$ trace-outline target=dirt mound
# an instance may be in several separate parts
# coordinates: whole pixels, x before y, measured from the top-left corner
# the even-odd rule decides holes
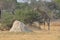
[[[11,29],[10,28],[10,32],[32,32],[25,24],[17,20],[15,20]]]

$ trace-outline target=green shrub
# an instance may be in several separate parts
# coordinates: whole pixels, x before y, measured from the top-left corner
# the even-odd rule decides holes
[[[27,19],[30,23],[33,19],[37,19],[35,18],[39,17],[38,13],[37,13],[33,11],[32,10],[32,9],[27,10],[29,9],[16,9],[15,14],[16,15],[13,15],[8,12],[4,12],[2,16],[2,21],[1,21],[3,25],[3,27],[11,27],[13,23],[13,20],[18,20],[24,23],[27,23],[27,21],[24,21]]]
[[[2,17],[1,22],[3,27],[8,27],[9,26],[10,27],[12,22],[14,19],[14,15],[13,15],[8,12],[4,12],[2,15]]]

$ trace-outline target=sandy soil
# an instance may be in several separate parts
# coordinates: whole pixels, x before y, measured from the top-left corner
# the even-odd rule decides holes
[[[28,33],[23,33],[17,32],[19,33],[9,32],[0,32],[0,40],[60,40],[60,25],[59,21],[54,21],[56,22],[51,22],[51,28],[50,26],[51,30],[49,32],[47,29],[48,27],[46,25],[45,29],[47,30],[40,30]]]

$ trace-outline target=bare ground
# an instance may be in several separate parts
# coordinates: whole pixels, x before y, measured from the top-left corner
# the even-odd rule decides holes
[[[7,32],[0,32],[0,40],[60,40],[60,21],[54,21],[52,22],[51,23],[51,28],[50,26],[51,30],[49,31],[46,29],[48,28],[46,24],[45,29],[47,30],[40,30],[28,33],[24,33],[16,32],[18,33],[10,32],[5,31]],[[43,28],[43,27],[42,26],[42,28]]]

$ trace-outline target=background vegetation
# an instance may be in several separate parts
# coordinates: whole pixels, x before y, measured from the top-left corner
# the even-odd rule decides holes
[[[16,2],[16,4],[14,4],[15,6],[13,6],[10,8],[8,7],[8,9],[14,9],[15,8],[15,11],[14,12],[16,13],[13,16],[11,12],[7,12],[7,11],[2,12],[2,19],[1,19],[2,28],[6,28],[6,27],[10,28],[12,26],[12,24],[15,19],[24,22],[24,23],[31,23],[32,21],[37,20],[37,18],[41,17],[41,15],[38,12],[33,10],[34,7],[38,6],[36,5],[36,3],[39,5],[39,2],[37,2],[34,0],[32,2],[30,5],[28,3],[18,3]],[[54,4],[52,3],[52,4],[49,4],[45,6],[53,6],[53,5],[58,5],[53,7],[54,9],[53,10],[55,9],[56,10],[60,11],[60,5],[59,5],[60,4],[60,0],[55,0],[55,3]],[[52,18],[54,19],[54,18],[60,18],[60,12],[55,12],[54,14],[50,13],[50,17],[52,15]],[[13,1],[10,0],[10,1],[6,1],[5,3],[7,2],[8,3],[10,2],[10,3],[13,3]],[[11,6],[11,5],[8,5],[8,6]],[[38,21],[40,20],[43,21],[40,19]],[[31,4],[33,4],[32,6]],[[53,16],[55,16],[53,17]],[[11,2],[10,1],[11,1]],[[15,3],[15,2],[14,2]],[[6,5],[5,6],[6,6]],[[49,8],[49,7],[48,7]],[[55,8],[54,7],[55,7]],[[49,9],[48,10],[49,10]]]

